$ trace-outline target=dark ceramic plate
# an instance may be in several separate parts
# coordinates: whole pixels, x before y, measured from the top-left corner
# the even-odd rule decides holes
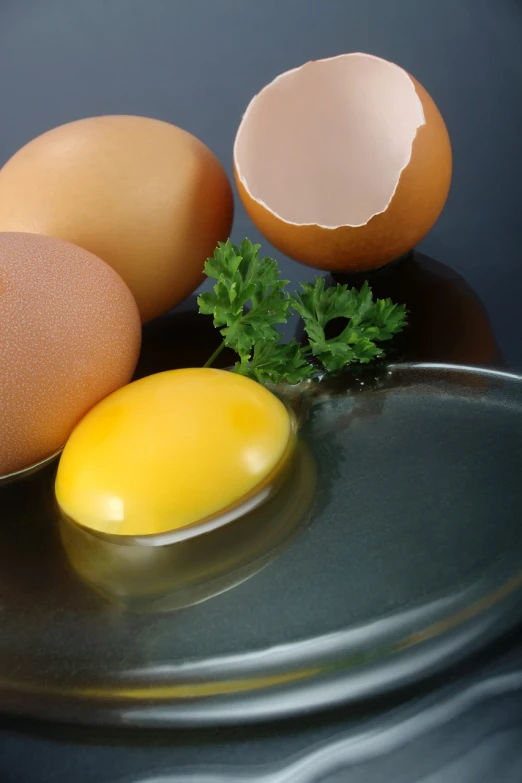
[[[303,426],[294,469],[277,495],[244,518],[200,537],[165,547],[131,547],[104,542],[59,519],[54,503],[52,465],[24,479],[1,487],[2,541],[0,552],[0,703],[4,712],[88,723],[151,725],[188,725],[255,720],[307,711],[380,694],[431,674],[478,648],[522,618],[522,569],[522,378],[506,373],[447,365],[392,364],[379,378],[347,383],[348,375],[314,388],[295,403]]]

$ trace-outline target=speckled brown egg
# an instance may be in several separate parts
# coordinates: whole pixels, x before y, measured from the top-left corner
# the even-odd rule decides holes
[[[117,115],[81,119],[50,130],[26,144],[0,169],[0,231],[25,231],[47,235],[73,242],[100,257],[116,270],[129,286],[137,302],[143,322],[151,320],[183,300],[202,282],[204,261],[212,254],[217,243],[229,237],[233,216],[232,190],[227,175],[215,155],[198,138],[176,126],[153,118]]]
[[[274,246],[299,262],[318,268],[348,272],[370,270],[384,265],[412,249],[436,223],[448,196],[452,171],[451,146],[445,123],[433,100],[420,83],[398,65],[368,54],[352,53],[308,63],[278,76],[252,99],[244,115],[235,140],[234,163],[239,194],[252,221]]]
[[[0,477],[24,469],[48,457],[60,449],[81,417],[97,402],[129,381],[137,362],[141,340],[141,326],[137,306],[128,287],[112,268],[93,254],[68,242],[29,233],[0,233]]]

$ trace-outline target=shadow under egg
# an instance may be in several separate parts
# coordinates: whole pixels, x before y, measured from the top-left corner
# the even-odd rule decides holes
[[[340,283],[359,288],[367,280],[376,298],[391,298],[393,302],[405,304],[408,312],[408,327],[389,344],[383,344],[387,361],[446,363],[504,368],[505,364],[484,304],[468,282],[452,268],[418,251],[412,251],[386,267],[370,272],[347,275],[333,273],[329,283]],[[336,327],[334,323],[328,330],[328,337],[334,336]]]
[[[196,295],[192,295],[176,308],[144,325],[142,337],[142,346],[138,363],[133,378],[135,380],[160,372],[187,367],[202,367],[220,344],[222,339],[218,330],[214,327],[212,317],[199,315]],[[237,358],[236,354],[230,349],[225,349],[213,365],[218,368],[224,368],[234,364]]]
[[[0,485],[6,485],[16,481],[20,481],[25,479],[40,470],[45,468],[54,462],[61,454],[63,449],[60,449],[48,457],[23,469],[1,476],[0,477]]]
[[[315,496],[317,479],[315,463],[305,444],[299,442],[284,481],[265,502],[227,524],[193,537],[156,546],[128,542],[122,543],[101,538],[60,514],[59,524],[60,538],[70,564],[80,578],[109,600],[136,612],[165,612],[190,606],[209,599],[245,581],[265,567],[286,547],[309,521]]]

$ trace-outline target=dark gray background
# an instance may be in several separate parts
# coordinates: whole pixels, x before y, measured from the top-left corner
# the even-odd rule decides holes
[[[461,273],[485,303],[501,350],[509,366],[522,371],[522,328],[519,317],[522,292],[521,214],[522,160],[522,3],[518,0],[0,0],[0,164],[29,139],[53,126],[80,117],[105,113],[133,113],[158,117],[178,124],[200,137],[215,152],[231,175],[232,142],[242,113],[252,95],[277,74],[311,59],[360,50],[391,59],[409,70],[432,95],[446,120],[454,151],[454,179],[446,210],[419,249]],[[42,729],[4,720],[0,735],[0,783],[43,783],[133,780],[181,765],[230,764],[221,780],[228,780],[237,767],[240,781],[246,779],[245,764],[276,764],[318,742],[364,726],[365,714],[337,715],[249,732],[196,735],[110,735]],[[493,677],[489,698],[469,700],[475,705],[436,725],[427,720],[423,736],[417,740],[406,724],[400,747],[384,739],[385,754],[369,761],[368,754],[345,759],[343,772],[312,778],[357,783],[391,780],[401,783],[519,783],[522,779],[522,697],[517,680],[498,680],[522,665],[515,643],[498,649],[487,664],[479,660],[456,675],[450,690],[439,697],[455,699],[460,691],[487,677]],[[423,698],[398,708],[397,717],[387,717],[388,704],[371,712],[372,726],[392,726],[425,706]],[[233,238],[261,239],[237,201]],[[285,272],[295,281],[312,277],[313,271],[285,260]],[[410,730],[412,742],[403,744]]]
[[[412,72],[431,94],[446,120],[454,150],[454,175],[450,198],[441,219],[420,247],[427,254],[461,272],[487,304],[501,347],[508,359],[522,368],[522,352],[510,346],[511,320],[522,290],[521,217],[522,156],[521,151],[522,105],[522,2],[515,0],[257,0],[0,0],[0,163],[37,134],[66,121],[102,113],[134,113],[157,117],[180,125],[208,144],[231,174],[232,144],[241,116],[251,97],[274,76],[307,60],[358,50],[389,58]],[[238,201],[233,237],[259,238]],[[287,273],[305,279],[311,272],[290,262]]]

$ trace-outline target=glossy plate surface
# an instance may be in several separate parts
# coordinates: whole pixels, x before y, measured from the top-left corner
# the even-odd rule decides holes
[[[468,654],[522,618],[522,592],[522,377],[460,366],[393,364],[378,378],[341,378],[316,386],[295,402],[302,427],[295,467],[278,494],[243,518],[198,538],[161,547],[120,546],[99,540],[58,517],[53,498],[54,465],[0,489],[3,543],[0,552],[0,698],[3,711],[87,723],[150,725],[188,725],[255,720],[301,712],[376,695],[423,677]]]

